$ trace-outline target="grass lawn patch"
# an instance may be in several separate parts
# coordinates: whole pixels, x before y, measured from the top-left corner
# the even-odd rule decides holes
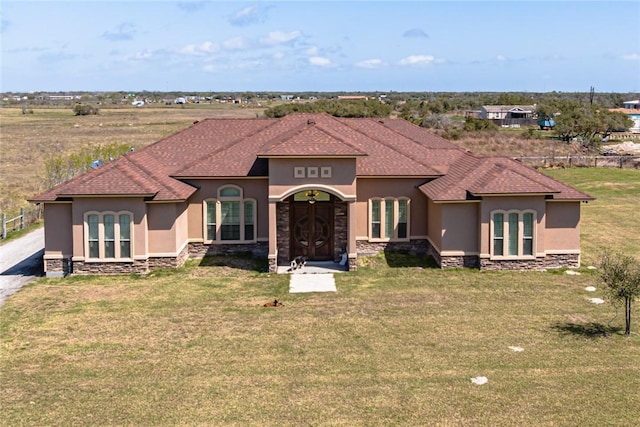
[[[594,273],[575,276],[535,272],[482,272],[466,269],[443,271],[418,264],[394,268],[380,255],[356,272],[335,275],[339,292],[327,294],[288,294],[288,276],[264,273],[252,267],[192,261],[184,268],[142,276],[86,277],[41,280],[27,286],[2,306],[2,383],[0,424],[7,425],[62,425],[77,424],[120,425],[438,425],[632,425],[640,416],[637,391],[640,387],[640,340],[637,334],[627,338],[609,324],[615,313],[610,304],[594,305],[587,300],[600,292],[586,292],[584,287],[596,284]],[[276,297],[285,304],[279,308],[261,306]],[[485,375],[490,382],[479,387],[470,380]]]

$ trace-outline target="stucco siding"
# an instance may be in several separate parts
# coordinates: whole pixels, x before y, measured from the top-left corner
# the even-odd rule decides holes
[[[442,228],[440,248],[443,252],[449,251],[460,252],[460,254],[469,254],[473,253],[477,254],[479,249],[479,203],[455,203],[451,204],[443,204],[441,210]]]
[[[576,251],[580,249],[580,202],[547,202],[546,208],[545,251]]]
[[[357,200],[356,204],[357,222],[357,231],[356,233],[358,237],[368,236],[369,207],[367,202],[372,198],[380,198],[391,197],[396,198],[405,197],[410,199],[410,203],[409,220],[410,224],[409,231],[411,237],[415,236],[424,237],[427,233],[428,214],[427,197],[416,187],[424,182],[424,179],[404,178],[360,178],[357,182]]]
[[[429,213],[428,218],[428,236],[432,245],[434,246],[437,251],[441,251],[442,243],[442,226],[443,228],[442,209],[443,205],[435,203],[429,199],[428,204],[428,209]]]
[[[133,220],[134,224],[132,232],[133,245],[133,256],[146,256],[147,252],[147,227],[146,204],[142,198],[117,198],[106,197],[102,198],[78,198],[74,199],[72,211],[73,223],[73,257],[84,257],[84,215],[89,211],[104,212],[110,211],[114,212],[127,211],[133,213]]]
[[[488,255],[490,252],[490,240],[491,242],[490,230],[491,212],[497,210],[509,211],[514,210],[523,211],[528,210],[536,212],[536,232],[534,244],[536,253],[543,253],[545,246],[545,211],[546,205],[544,196],[523,196],[521,197],[483,197],[480,207],[480,251],[482,255]]]
[[[45,257],[52,256],[70,256],[73,251],[72,222],[72,207],[71,203],[60,204],[58,203],[46,203],[44,209],[44,221],[46,229],[45,238]]]
[[[244,180],[240,179],[217,180],[189,180],[189,183],[199,188],[189,199],[187,203],[188,227],[188,239],[192,241],[202,241],[204,238],[203,234],[204,230],[203,223],[203,202],[207,199],[217,199],[219,188],[229,185],[234,185],[243,189],[243,199],[252,199],[256,200],[256,230],[258,239],[268,239],[268,182],[266,178],[264,179],[248,179]]]
[[[177,215],[176,204],[172,203],[151,203],[147,205],[148,217],[148,244],[149,254],[168,254],[175,253],[178,248],[177,243],[176,223]]]
[[[290,192],[293,188],[309,186],[322,190],[325,186],[345,196],[351,196],[355,195],[356,177],[356,160],[352,158],[320,158],[312,159],[302,158],[288,159],[270,158],[269,163],[269,197],[282,197]],[[328,168],[330,176],[322,176],[322,168]],[[296,176],[296,167],[301,172],[301,176]],[[310,177],[310,172],[315,174]]]

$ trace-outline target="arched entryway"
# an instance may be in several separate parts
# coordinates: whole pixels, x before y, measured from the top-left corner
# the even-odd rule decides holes
[[[310,190],[297,193],[290,197],[290,233],[289,258],[293,259],[298,256],[302,256],[309,260],[333,260],[335,256],[335,198],[331,194],[316,190]]]

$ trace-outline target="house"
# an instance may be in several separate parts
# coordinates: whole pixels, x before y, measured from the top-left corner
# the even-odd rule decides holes
[[[635,133],[640,133],[640,100],[633,100],[631,101],[625,101],[623,104],[623,108],[617,108],[611,109],[608,111],[616,112],[620,112],[627,115],[633,122],[632,127],[628,129],[628,132]]]
[[[45,268],[48,275],[146,272],[155,268],[178,267],[188,258],[210,254],[249,253],[268,259],[271,272],[300,254],[312,260],[335,260],[347,256],[349,268],[356,269],[358,255],[397,250],[433,257],[441,267],[467,266],[483,269],[537,269],[547,267],[580,266],[580,208],[592,197],[507,157],[477,157],[423,128],[401,119],[338,118],[323,114],[294,114],[276,119],[206,119],[142,149],[130,153],[32,198],[33,202],[44,203],[45,235]]]
[[[536,105],[486,105],[481,107],[479,115],[479,119],[486,119],[494,121],[497,125],[508,127],[518,127],[522,125],[536,125],[535,114]]]

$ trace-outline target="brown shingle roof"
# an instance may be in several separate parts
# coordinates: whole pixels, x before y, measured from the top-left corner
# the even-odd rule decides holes
[[[546,195],[551,197],[555,200],[593,200],[592,197],[541,173],[512,159],[501,157],[480,158],[467,154],[452,165],[448,174],[422,185],[418,188],[434,201],[459,201],[472,199],[476,196],[491,195],[527,195]]]
[[[477,158],[428,130],[399,119],[355,118],[338,118],[323,114],[294,114],[278,119],[207,119],[138,151],[122,157],[35,197],[32,201],[52,201],[59,197],[91,195],[139,195],[162,201],[185,200],[195,192],[195,188],[181,181],[180,178],[192,178],[268,176],[268,159],[259,157],[293,156],[298,157],[355,157],[357,176],[413,176],[436,179],[421,186],[421,190],[434,200],[465,200],[469,195],[496,194],[553,194],[555,198],[589,200],[589,196],[510,159],[500,158]]]

